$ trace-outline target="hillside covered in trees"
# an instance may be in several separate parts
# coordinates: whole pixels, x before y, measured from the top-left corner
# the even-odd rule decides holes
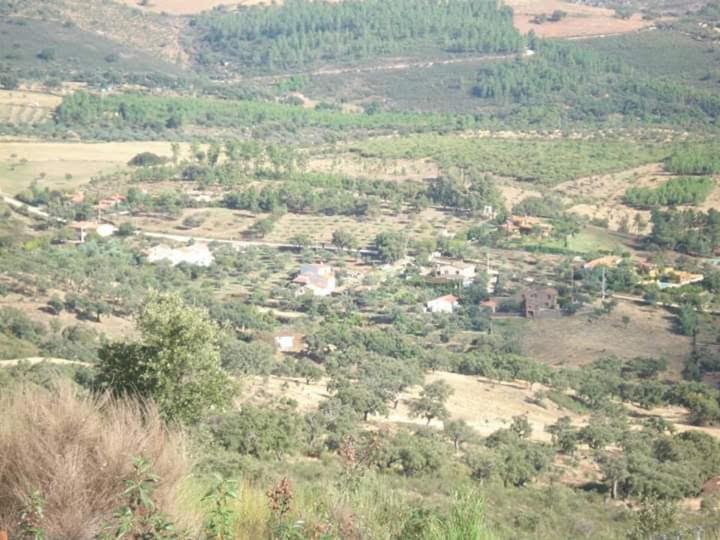
[[[708,0],[549,0],[376,0],[259,2],[208,0],[0,0],[0,540],[159,540],[644,540],[718,537],[720,533],[720,250],[720,10]]]
[[[249,71],[297,70],[325,62],[345,63],[402,54],[416,56],[441,52],[498,54],[521,52],[526,41],[512,26],[512,11],[505,6],[499,8],[496,0],[460,0],[446,3],[429,0],[399,0],[387,3],[380,0],[352,1],[333,3],[292,0],[270,8],[260,7],[244,7],[236,11],[220,8],[193,21],[193,26],[198,32],[200,49],[196,60],[202,65],[231,62],[239,69]]]

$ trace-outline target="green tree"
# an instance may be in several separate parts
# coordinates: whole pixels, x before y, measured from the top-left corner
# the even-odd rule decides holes
[[[566,416],[559,418],[556,423],[546,427],[546,431],[552,435],[552,443],[563,453],[567,455],[573,455],[576,449],[578,438],[577,430],[572,424],[571,417]]]
[[[693,336],[697,330],[698,318],[694,307],[690,304],[686,303],[681,306],[679,316],[679,322],[681,333],[686,336]]]
[[[97,381],[100,388],[107,388],[118,394],[136,394],[155,401],[165,419],[169,421],[190,422],[196,421],[209,410],[226,406],[234,393],[234,385],[220,366],[219,329],[204,309],[187,306],[178,294],[150,293],[137,315],[137,324],[142,339],[137,342],[107,344],[100,350]]]
[[[407,238],[404,234],[396,232],[384,232],[378,234],[375,239],[374,245],[382,262],[391,263],[399,260],[406,256],[408,242]]]
[[[454,448],[456,452],[459,452],[462,443],[471,439],[474,435],[474,431],[465,421],[460,419],[461,420],[453,420],[445,423],[444,428],[444,433],[453,443]]]
[[[449,417],[449,413],[446,407],[447,400],[454,391],[444,380],[438,380],[424,386],[419,398],[409,401],[410,415],[414,417],[421,417],[425,418],[428,424],[434,419],[437,418],[444,421]]]
[[[334,231],[332,237],[332,241],[333,245],[339,248],[346,249],[355,249],[357,246],[357,241],[351,232],[344,229],[339,229]]]

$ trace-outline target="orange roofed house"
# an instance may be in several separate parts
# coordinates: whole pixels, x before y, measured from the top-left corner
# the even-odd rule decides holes
[[[446,295],[429,301],[426,305],[426,310],[432,313],[452,313],[459,303],[458,298],[453,295]]]

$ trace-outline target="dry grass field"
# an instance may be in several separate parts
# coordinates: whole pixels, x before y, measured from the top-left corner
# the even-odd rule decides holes
[[[544,429],[564,416],[569,416],[577,426],[586,422],[586,417],[562,408],[547,399],[542,406],[530,402],[536,391],[545,389],[541,384],[535,384],[532,389],[522,381],[499,382],[484,378],[444,372],[434,372],[426,376],[425,383],[443,380],[454,390],[446,405],[452,419],[464,419],[480,436],[487,436],[497,430],[509,427],[513,416],[526,415],[533,429],[531,438],[537,441],[550,442],[550,436]],[[299,413],[315,411],[320,403],[329,397],[326,387],[327,379],[307,384],[303,379],[268,376],[242,378],[242,396],[239,403],[249,403],[259,406],[274,402],[280,397],[297,401]],[[626,405],[631,415],[641,420],[652,416],[661,417],[673,423],[680,432],[692,429],[701,430],[720,439],[720,428],[700,428],[687,424],[687,411],[681,407],[662,407],[646,410],[630,405]],[[410,417],[406,401],[418,396],[420,388],[415,387],[401,394],[397,409],[390,409],[388,416],[370,416],[370,424],[389,426],[393,424],[426,425],[424,420]],[[443,425],[441,421],[433,420],[429,425],[440,430]]]
[[[613,10],[569,3],[561,0],[505,0],[514,10],[514,24],[519,31],[525,34],[532,30],[539,36],[551,38],[595,37],[619,34],[636,31],[652,25],[651,21],[643,20],[640,14],[633,15],[630,19],[624,20],[616,17]],[[551,15],[555,10],[561,10],[566,12],[568,16],[557,22],[546,22],[542,24],[532,24],[532,19],[537,15]]]
[[[643,233],[650,229],[642,231],[636,231],[631,228],[636,214],[640,214],[646,222],[650,222],[650,211],[633,208],[623,203],[625,192],[630,187],[639,187],[658,188],[675,176],[663,171],[661,164],[651,164],[614,174],[593,176],[559,184],[552,190],[570,204],[569,211],[590,219],[607,219],[610,230],[617,230],[623,220],[628,220],[632,231]],[[706,211],[711,208],[717,209],[720,205],[720,183],[706,200],[696,208]]]
[[[172,156],[169,142],[71,143],[63,143],[28,141],[22,142],[0,141],[0,191],[10,194],[14,194],[28,187],[33,181],[37,181],[40,186],[63,190],[75,189],[89,182],[92,177],[100,173],[108,173],[123,169],[131,158],[141,152],[147,151],[166,156]]]
[[[665,358],[669,361],[671,374],[678,375],[682,368],[682,362],[691,352],[691,339],[675,332],[675,316],[662,310],[621,301],[610,315],[590,321],[587,316],[579,315],[554,319],[540,319],[527,322],[522,331],[522,344],[523,352],[534,359],[553,365],[584,365],[603,357],[616,356],[622,359],[631,359],[637,357]],[[623,322],[624,315],[630,319],[628,323]]]
[[[480,378],[444,372],[435,372],[426,376],[426,383],[444,379],[455,391],[446,403],[452,419],[463,419],[482,436],[486,436],[499,429],[508,427],[514,416],[526,414],[533,428],[532,439],[549,442],[550,436],[544,431],[545,426],[555,423],[561,416],[570,416],[579,422],[581,417],[571,412],[561,409],[552,402],[548,402],[545,409],[528,401],[534,392],[522,382],[502,383]],[[261,405],[275,400],[281,397],[293,399],[298,403],[298,411],[305,412],[316,410],[320,402],[328,397],[325,380],[309,384],[300,379],[272,377],[249,377],[242,380],[243,388],[241,401]],[[370,422],[377,424],[407,424],[426,425],[424,420],[410,417],[406,401],[418,396],[420,389],[416,387],[400,395],[400,403],[396,409],[391,409],[388,417],[372,416]],[[430,426],[442,429],[442,422],[433,419]],[[534,390],[541,389],[536,383]]]
[[[43,93],[24,91],[14,91],[0,90],[0,123],[15,124],[36,124],[41,123],[49,119],[53,111],[60,103],[62,98],[54,95]]]
[[[10,307],[20,310],[32,320],[48,326],[51,320],[58,321],[62,329],[79,324],[81,324],[98,332],[106,334],[109,338],[114,339],[126,338],[134,335],[134,325],[132,321],[111,315],[104,316],[99,323],[92,320],[79,320],[74,314],[63,311],[60,315],[53,315],[44,310],[51,296],[35,296],[31,298],[14,294],[9,294],[0,299],[0,307]]]

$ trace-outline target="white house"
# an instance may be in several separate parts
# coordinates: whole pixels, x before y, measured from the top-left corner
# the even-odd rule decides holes
[[[325,264],[302,264],[300,271],[293,281],[300,286],[296,294],[300,295],[310,291],[314,296],[323,297],[331,295],[336,289],[337,283],[333,268]]]
[[[453,295],[446,295],[427,302],[426,306],[426,310],[432,313],[453,313],[455,307],[459,305],[458,298]]]
[[[75,230],[77,235],[77,242],[84,243],[88,234],[94,232],[99,236],[105,238],[113,235],[117,230],[115,226],[108,223],[103,223],[82,221],[80,222],[75,222],[71,224],[71,228]]]
[[[162,261],[168,261],[173,266],[183,263],[195,266],[208,267],[213,263],[214,257],[207,244],[199,243],[178,248],[174,248],[164,245],[159,245],[151,248],[147,253],[147,260],[152,263]]]
[[[302,334],[289,332],[282,332],[284,333],[279,333],[274,336],[274,344],[277,351],[283,353],[294,353],[301,352],[304,347],[304,337]]]
[[[477,268],[475,264],[439,258],[433,259],[433,272],[434,276],[454,281],[461,281],[464,286],[470,286],[477,275]]]

